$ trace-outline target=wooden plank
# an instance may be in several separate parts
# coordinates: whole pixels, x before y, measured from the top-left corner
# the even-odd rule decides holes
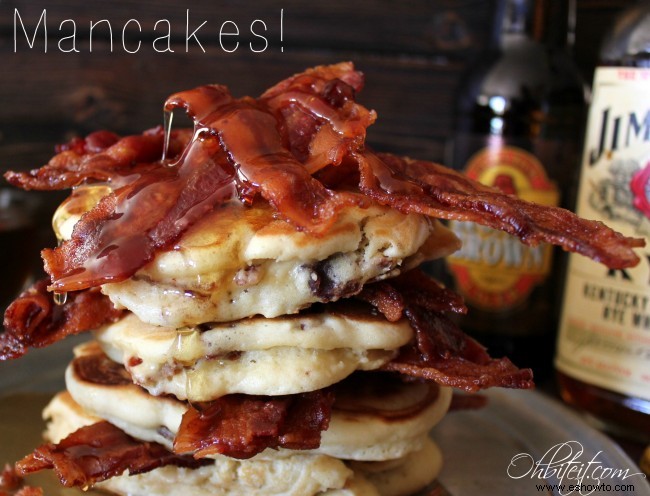
[[[61,20],[73,17],[84,26],[91,19],[109,18],[118,24],[134,17],[150,28],[157,19],[169,18],[177,36],[185,29],[185,9],[189,7],[197,19],[210,19],[210,26],[220,19],[241,20],[275,16],[280,8],[285,8],[285,52],[280,51],[277,42],[260,54],[245,48],[231,54],[222,51],[211,29],[206,32],[208,54],[196,49],[185,54],[183,39],[172,45],[175,53],[158,53],[150,49],[132,55],[120,50],[110,51],[108,44],[96,40],[94,53],[66,54],[55,48],[48,51],[22,48],[13,54],[12,14],[17,8],[25,19],[35,21],[45,5],[23,0],[3,1],[0,10],[0,63],[3,104],[0,110],[0,169],[32,167],[49,158],[53,144],[98,129],[108,128],[121,133],[132,133],[160,124],[164,98],[172,92],[213,81],[230,86],[235,95],[259,94],[264,88],[287,75],[316,64],[352,59],[368,76],[368,83],[360,98],[363,103],[379,112],[379,119],[369,132],[369,140],[375,147],[442,161],[445,141],[452,131],[454,95],[464,70],[481,52],[489,31],[489,9],[493,3],[480,0],[427,0],[396,2],[384,0],[351,3],[342,1],[310,2],[265,0],[261,2],[221,1],[217,8],[213,2],[197,1],[189,5],[167,0],[92,2],[65,0],[46,7],[55,32]],[[584,72],[592,70],[595,46],[611,16],[630,0],[614,1],[579,0],[577,55]],[[277,16],[273,27],[269,21],[269,36],[277,36]]]
[[[296,0],[234,1],[181,3],[170,0],[91,2],[65,0],[45,5],[25,0],[7,0],[0,6],[0,86],[5,97],[0,112],[0,169],[32,167],[48,158],[53,144],[103,127],[122,133],[132,133],[160,124],[162,101],[171,92],[215,81],[230,86],[235,95],[257,94],[274,82],[308,66],[352,59],[367,73],[369,82],[360,100],[378,111],[380,116],[368,139],[376,146],[440,161],[453,116],[453,94],[463,67],[481,51],[487,37],[486,20],[493,0],[411,0],[399,3],[388,0],[307,2]],[[14,18],[17,11],[31,36],[45,8],[48,28],[48,50],[45,54],[41,30],[31,49],[20,25],[14,37]],[[219,43],[218,29],[227,19],[241,27],[238,50],[228,54]],[[248,27],[254,19],[263,19],[268,29],[269,48],[256,54],[247,43],[253,40]],[[163,33],[152,29],[158,19],[170,20],[173,53],[158,53],[152,40]],[[63,53],[57,44],[61,36],[71,34],[69,18],[76,21],[79,53]],[[113,52],[105,38],[105,25],[100,26],[93,40],[93,53],[89,53],[89,22],[109,19],[113,28]],[[191,40],[187,53],[185,43],[188,8],[190,30],[207,21],[199,36],[205,53]],[[128,54],[121,45],[121,29],[129,19],[136,19],[142,28],[141,34],[134,22],[128,23],[126,48],[134,49],[134,41],[143,41],[138,53]],[[280,41],[280,9],[283,9],[282,37]],[[62,41],[62,48],[69,49],[70,39]]]
[[[114,53],[97,53],[82,59],[64,54],[29,52],[19,58],[5,59],[5,76],[2,82],[4,95],[10,95],[0,110],[0,169],[33,167],[35,159],[45,160],[40,144],[50,140],[52,144],[67,140],[72,136],[107,128],[123,134],[133,133],[162,124],[162,102],[171,93],[203,84],[218,83],[227,85],[236,96],[260,94],[265,88],[285,77],[311,65],[353,59],[367,75],[367,86],[360,95],[360,102],[378,111],[379,121],[371,128],[369,140],[378,147],[437,160],[441,159],[445,139],[450,134],[453,115],[453,93],[463,66],[459,64],[442,64],[425,57],[401,57],[325,51],[302,51],[286,53],[244,54],[235,57],[220,55],[211,57],[208,65],[202,54],[141,58]],[[17,150],[25,150],[24,143],[38,144],[39,156],[19,157]],[[25,66],[40,68],[29,75],[25,70]]]

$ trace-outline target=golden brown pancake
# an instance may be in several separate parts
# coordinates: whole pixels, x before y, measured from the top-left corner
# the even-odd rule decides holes
[[[281,395],[312,391],[326,387],[343,379],[356,370],[371,370],[379,368],[395,356],[399,348],[411,341],[414,333],[407,321],[389,322],[383,316],[371,313],[370,307],[362,304],[335,304],[323,310],[273,318],[254,317],[229,323],[213,324],[179,330],[145,324],[132,314],[95,332],[96,338],[106,353],[114,360],[126,366],[134,381],[155,395],[168,394],[192,401],[207,401],[231,393]]]
[[[393,276],[418,265],[423,261],[448,255],[460,247],[458,239],[440,223],[418,214],[403,214],[388,207],[373,204],[370,208],[350,207],[343,209],[334,225],[321,237],[297,230],[291,224],[278,218],[267,204],[261,202],[249,207],[230,202],[216,209],[191,227],[172,248],[157,254],[154,259],[126,281],[104,285],[102,289],[116,305],[130,310],[145,322],[174,328],[197,325],[202,323],[231,321],[259,314],[268,318],[295,313],[313,303],[333,301],[358,292],[365,283]],[[76,219],[81,215],[77,209],[71,214],[65,202],[57,212],[53,221],[61,238],[69,238]]]
[[[325,454],[339,458],[366,461],[382,461],[400,458],[420,448],[430,429],[441,420],[448,408],[451,400],[451,389],[417,382],[392,384],[382,380],[374,381],[371,376],[362,376],[344,387],[339,386],[328,429],[322,433],[321,446],[309,453]],[[81,377],[77,372],[73,362],[66,371],[66,386],[73,399],[88,413],[106,420],[138,439],[157,442],[171,449],[172,441],[179,429],[182,417],[189,407],[188,403],[169,396],[153,396],[134,384],[104,384]],[[76,347],[78,357],[99,352],[95,342]],[[255,456],[261,458],[275,456],[276,450],[267,450]],[[437,388],[437,396],[431,397],[431,387]],[[292,451],[281,449],[283,453]]]

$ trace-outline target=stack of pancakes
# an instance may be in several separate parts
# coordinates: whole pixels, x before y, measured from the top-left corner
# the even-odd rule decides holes
[[[163,251],[128,280],[101,287],[116,306],[128,309],[124,317],[95,331],[95,340],[78,348],[66,374],[67,392],[57,395],[44,412],[49,421],[46,437],[54,443],[81,427],[104,419],[138,440],[160,443],[171,451],[184,414],[190,407],[231,395],[258,397],[284,397],[322,390],[335,392],[330,421],[317,449],[267,449],[249,458],[209,454],[215,463],[191,469],[168,465],[140,475],[118,475],[96,485],[123,495],[212,495],[225,494],[260,495],[409,495],[430,483],[440,471],[441,455],[427,434],[449,409],[451,390],[430,382],[402,380],[398,375],[376,371],[395,357],[399,349],[414,339],[414,332],[406,318],[392,323],[370,306],[349,298],[367,284],[396,276],[428,260],[446,255],[458,249],[459,242],[444,226],[426,216],[400,213],[386,206],[346,207],[323,237],[314,237],[279,219],[265,202],[246,207],[229,201],[189,228],[170,250]],[[78,214],[73,196],[56,212],[54,224],[61,238],[69,238]]]
[[[0,335],[0,360],[19,357],[31,347],[44,347],[68,335],[92,330],[95,338],[79,348],[66,373],[67,389],[47,406],[49,442],[15,464],[19,475],[53,467],[65,486],[96,486],[126,495],[409,495],[428,485],[439,473],[441,456],[427,435],[450,406],[452,385],[473,392],[491,386],[532,388],[532,371],[518,369],[508,359],[491,359],[484,348],[463,334],[445,314],[466,310],[460,298],[416,269],[422,262],[449,255],[460,247],[459,240],[435,219],[474,221],[518,236],[527,244],[550,242],[621,269],[639,262],[633,251],[643,240],[623,237],[602,224],[581,219],[565,210],[531,204],[474,182],[437,164],[377,153],[365,147],[365,132],[377,115],[354,101],[364,78],[349,62],[306,70],[267,90],[260,98],[233,99],[225,86],[209,85],[173,95],[164,103],[167,112],[182,108],[194,122],[194,130],[155,129],[123,138],[104,131],[66,143],[45,167],[26,173],[6,173],[11,183],[26,189],[74,189],[55,215],[54,226],[62,246],[42,252],[48,276],[21,294],[5,312],[5,332]],[[67,302],[60,293],[55,307],[48,291],[73,292]]]
[[[123,138],[106,131],[71,140],[44,167],[28,172],[9,172],[4,176],[17,187],[46,190],[74,188],[55,215],[54,226],[62,245],[42,252],[47,276],[22,293],[5,312],[5,332],[0,334],[0,360],[21,357],[29,348],[46,346],[68,335],[92,330],[95,338],[79,348],[66,373],[67,389],[46,407],[48,441],[16,464],[18,476],[53,467],[64,486],[96,486],[126,495],[409,495],[427,486],[439,473],[441,456],[427,434],[449,409],[452,386],[471,392],[494,386],[532,388],[532,371],[518,369],[507,358],[491,359],[484,348],[461,332],[446,313],[466,311],[460,298],[416,269],[422,262],[450,255],[461,243],[435,219],[472,221],[513,234],[529,245],[548,241],[619,269],[639,263],[634,251],[644,240],[625,237],[600,223],[580,219],[566,210],[535,205],[479,184],[437,164],[373,151],[365,145],[366,131],[377,115],[354,101],[365,80],[350,62],[310,69],[278,83],[257,98],[234,98],[224,85],[206,85],[170,96],[165,102],[166,126]],[[171,131],[171,111],[182,108],[194,122],[194,129]]]

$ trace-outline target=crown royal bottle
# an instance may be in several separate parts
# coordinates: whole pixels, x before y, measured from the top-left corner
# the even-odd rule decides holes
[[[541,204],[568,206],[569,189],[577,172],[585,111],[585,85],[568,51],[567,40],[570,35],[570,0],[504,0],[496,3],[494,46],[469,75],[459,98],[458,117],[450,163],[473,179]],[[447,259],[447,272],[442,278],[463,296],[470,310],[460,323],[463,329],[487,347],[492,356],[508,356],[520,367],[532,367],[538,379],[551,374],[556,329],[560,303],[562,254],[547,245],[528,247],[521,244],[517,238],[470,222],[451,222],[450,226],[463,242],[462,249]]]

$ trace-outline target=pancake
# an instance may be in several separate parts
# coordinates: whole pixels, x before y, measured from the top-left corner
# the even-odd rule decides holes
[[[272,460],[237,460],[223,456],[218,457],[215,464],[193,469],[165,466],[144,474],[118,476],[97,484],[96,488],[109,490],[119,494],[137,496],[172,495],[185,496],[189,494],[196,496],[240,494],[263,496],[277,494],[296,496],[306,496],[321,494],[331,489],[342,489],[354,474],[342,461],[323,455],[297,454]],[[57,442],[78,428],[94,423],[101,419],[87,413],[65,392],[56,396],[44,411],[44,417],[49,420],[45,437],[52,442]],[[350,492],[351,496],[363,496],[374,493]]]
[[[117,306],[129,309],[146,323],[177,328],[209,322],[232,321],[258,314],[269,317],[295,313],[313,303],[333,301],[357,293],[366,282],[393,276],[418,265],[423,261],[448,255],[460,247],[458,239],[439,222],[418,214],[403,214],[393,209],[375,204],[368,208],[350,207],[343,209],[333,226],[323,235],[318,237],[297,230],[287,222],[277,218],[270,206],[261,201],[247,208],[238,203],[230,202],[221,206],[190,227],[172,248],[158,253],[153,260],[126,281],[102,285],[102,289]],[[72,199],[59,208],[53,222],[61,239],[69,238],[76,219],[80,217],[79,206]]]
[[[250,496],[282,495],[289,496],[406,496],[432,482],[439,473],[442,465],[440,451],[428,436],[420,448],[401,459],[388,462],[347,462],[329,456],[303,453],[278,453],[277,458],[263,459],[237,460],[222,456],[215,457],[215,465],[191,469],[167,466],[157,468],[150,472],[131,476],[125,475],[115,477],[94,486],[120,495],[141,496],[224,496],[234,494]],[[78,428],[94,423],[100,420],[84,411],[71,397],[68,392],[63,392],[54,397],[42,414],[49,421],[45,436],[48,441],[57,442]]]
[[[410,496],[430,483],[437,477],[443,462],[442,453],[435,443],[427,436],[423,441],[421,449],[412,452],[397,463],[393,462],[354,462],[347,464],[354,470],[355,474],[362,474],[364,479],[374,486],[381,496]]]
[[[300,457],[296,457],[300,459],[290,463],[285,459],[275,462],[243,462],[240,469],[228,467],[229,473],[215,472],[215,467],[203,467],[196,469],[187,469],[171,466],[160,467],[151,472],[132,476],[121,476],[112,478],[96,486],[119,495],[131,496],[230,496],[234,494],[250,496],[312,496],[399,496],[378,492],[377,488],[359,475],[349,477],[341,488],[314,491],[314,488],[326,486],[328,481],[334,479],[329,465],[337,460],[327,457],[318,458],[314,461]],[[244,477],[239,474],[246,473]]]
[[[356,370],[371,370],[379,368],[394,357],[398,349],[409,342],[414,334],[407,320],[391,323],[362,303],[346,302],[328,305],[327,310],[320,309],[271,319],[256,317],[230,323],[212,324],[178,330],[150,325],[142,322],[132,314],[95,332],[96,338],[110,358],[125,365],[134,381],[155,395],[168,394],[192,401],[206,401],[231,393],[282,395],[318,390],[338,382]]]
[[[298,455],[289,468],[283,468],[289,461],[284,458],[274,462],[265,463],[274,467],[266,470],[272,474],[257,476],[270,483],[260,489],[239,483],[239,487],[225,486],[221,479],[214,476],[214,467],[204,467],[197,469],[187,469],[170,466],[162,467],[145,474],[115,477],[97,485],[121,495],[138,496],[215,496],[239,494],[249,496],[259,495],[263,496],[276,494],[302,496],[309,496],[313,494],[320,496],[412,496],[415,492],[433,482],[439,473],[442,465],[441,450],[427,437],[423,448],[410,454],[398,463],[383,470],[368,467],[371,463],[355,464],[352,476],[348,478],[341,489],[328,489],[319,493],[308,492],[316,484],[303,481],[316,477],[321,481],[325,479],[330,485],[334,483],[330,467],[336,459],[323,456],[311,461],[308,456]],[[245,466],[249,464],[264,465],[264,462],[249,462],[234,462]],[[231,468],[233,475],[229,477],[236,477],[247,468],[238,470]],[[285,478],[283,486],[277,482]],[[323,486],[328,484],[321,482]]]
[[[421,449],[423,440],[430,429],[441,420],[448,408],[451,400],[451,390],[430,384],[415,382],[394,384],[384,376],[375,381],[369,378],[374,374],[362,374],[343,386],[337,386],[337,399],[334,405],[329,427],[322,435],[320,448],[307,451],[313,454],[324,454],[339,458],[366,461],[382,461],[401,458],[415,450]],[[171,450],[172,442],[178,431],[183,414],[188,410],[188,404],[170,396],[153,396],[134,384],[114,384],[109,381],[89,380],[80,375],[73,361],[66,371],[66,387],[72,397],[86,412],[108,421],[135,438],[159,443]],[[101,356],[101,352],[94,342],[75,348],[78,356]],[[268,449],[253,458],[258,459],[277,457],[278,453],[291,454],[292,450],[281,449],[277,451]]]

